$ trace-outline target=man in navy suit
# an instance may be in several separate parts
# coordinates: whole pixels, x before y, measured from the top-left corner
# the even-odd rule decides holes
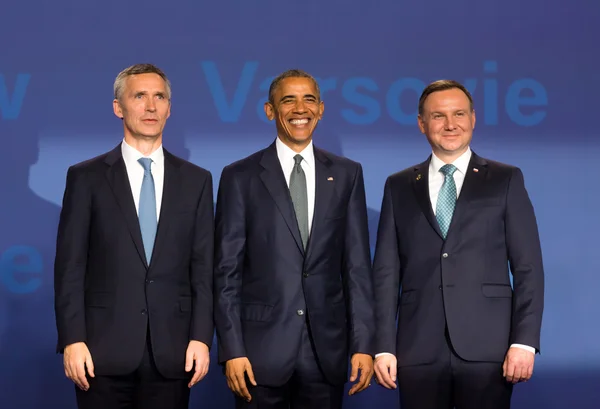
[[[509,409],[513,383],[531,379],[535,353],[539,351],[544,292],[544,274],[536,218],[519,168],[485,159],[471,151],[470,144],[476,119],[471,94],[456,81],[440,80],[427,86],[420,97],[418,121],[421,132],[425,134],[432,148],[432,155],[424,162],[390,176],[386,181],[374,261],[374,277],[377,329],[377,352],[375,370],[378,382],[388,388],[394,388],[397,374],[402,409],[474,408]],[[513,276],[514,290],[511,286],[508,265]]]
[[[138,64],[123,70],[114,81],[114,114],[123,121],[125,139],[112,151],[69,168],[58,230],[55,270],[55,305],[58,334],[58,352],[64,352],[65,374],[77,384],[76,394],[79,409],[129,408],[184,409],[188,407],[190,388],[207,374],[214,326],[212,288],[214,245],[214,228],[212,178],[209,172],[171,154],[162,147],[162,132],[171,109],[171,87],[166,75],[158,68],[149,64]]]
[[[350,391],[351,395],[368,387],[373,371],[372,363],[374,326],[372,303],[372,280],[366,206],[362,169],[360,164],[314,147],[312,141],[313,132],[325,109],[315,79],[303,71],[291,70],[280,75],[272,82],[265,108],[267,118],[276,122],[277,138],[269,147],[226,167],[223,171],[219,187],[216,216],[215,297],[215,319],[219,348],[219,362],[224,363],[228,385],[235,394],[237,408],[341,408],[344,387],[348,374],[348,356],[352,356],[350,382],[358,381]]]

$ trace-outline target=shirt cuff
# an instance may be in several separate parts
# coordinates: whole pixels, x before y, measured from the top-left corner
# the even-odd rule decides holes
[[[512,343],[511,348],[514,347],[524,349],[534,354],[536,353],[536,352],[535,348],[526,345],[520,344],[513,344]]]

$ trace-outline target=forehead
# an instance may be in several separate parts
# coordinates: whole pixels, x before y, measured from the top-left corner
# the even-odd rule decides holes
[[[126,78],[125,84],[125,88],[130,91],[145,91],[143,90],[151,91],[166,91],[166,84],[164,80],[157,74],[153,73],[146,73],[142,74],[132,75]]]
[[[447,90],[439,91],[434,92],[427,97],[424,104],[424,109],[430,110],[453,109],[470,109],[470,102],[466,94],[461,90],[456,88]]]
[[[282,96],[285,95],[305,95],[309,94],[316,95],[317,92],[316,87],[312,79],[308,78],[300,77],[290,77],[282,80],[279,84],[274,94]]]

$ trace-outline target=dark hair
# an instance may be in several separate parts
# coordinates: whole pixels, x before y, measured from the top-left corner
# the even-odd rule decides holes
[[[423,108],[426,98],[430,95],[435,92],[448,90],[453,89],[458,89],[462,91],[467,97],[470,103],[470,108],[472,112],[473,108],[473,100],[471,95],[467,89],[463,85],[456,81],[452,80],[439,80],[429,84],[423,91],[420,97],[418,107],[418,111],[419,115],[423,115]]]
[[[274,102],[274,94],[281,81],[287,78],[307,78],[313,81],[317,93],[317,97],[320,101],[320,90],[317,82],[315,78],[306,72],[301,70],[295,69],[290,70],[286,71],[275,78],[271,83],[269,90],[269,101],[272,105]]]
[[[115,99],[120,99],[123,91],[125,81],[127,77],[134,75],[153,73],[158,75],[165,81],[167,94],[167,97],[170,101],[171,97],[171,85],[165,73],[160,69],[154,65],[150,64],[137,64],[129,67],[120,72],[116,78],[114,82],[114,95]]]

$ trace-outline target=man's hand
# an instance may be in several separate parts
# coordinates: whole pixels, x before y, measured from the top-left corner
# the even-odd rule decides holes
[[[369,354],[357,353],[351,357],[351,364],[352,368],[351,371],[350,382],[354,382],[358,377],[359,368],[361,373],[360,378],[357,383],[353,385],[349,392],[349,396],[360,392],[370,386],[371,379],[373,375],[373,359]]]
[[[235,394],[249,402],[250,402],[252,398],[247,388],[245,377],[246,372],[252,385],[256,386],[257,384],[255,380],[251,365],[247,357],[241,357],[239,358],[232,359],[226,362],[226,377],[228,386]]]
[[[189,342],[186,354],[185,371],[190,372],[195,365],[195,372],[191,380],[188,384],[189,389],[205,377],[208,372],[210,360],[209,349],[207,345],[199,341],[193,340]]]
[[[515,384],[522,381],[524,382],[530,379],[533,373],[535,354],[522,348],[515,347],[511,347],[508,351],[505,358],[503,366],[503,375],[507,381]]]
[[[89,388],[89,384],[86,377],[86,369],[90,377],[95,377],[94,372],[94,366],[91,355],[87,346],[83,341],[65,346],[63,358],[64,367],[66,376],[70,379],[82,390],[87,391]]]
[[[375,368],[376,378],[379,384],[388,389],[396,389],[397,361],[396,357],[394,355],[386,353],[377,357],[375,361]]]

